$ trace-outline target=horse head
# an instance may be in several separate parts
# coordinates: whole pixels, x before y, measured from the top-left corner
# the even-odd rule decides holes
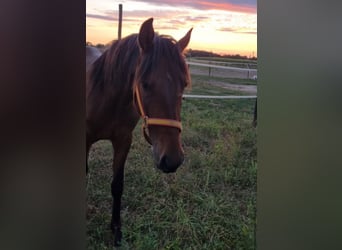
[[[192,29],[190,29],[184,37],[178,41],[168,36],[161,36],[155,33],[152,24],[153,20],[151,17],[141,25],[140,31],[137,37],[140,50],[140,55],[135,75],[134,90],[136,102],[139,112],[144,120],[145,134],[148,141],[152,144],[154,160],[157,167],[165,173],[175,172],[184,160],[184,152],[181,143],[181,105],[183,92],[186,86],[190,85],[190,78],[188,68],[182,53],[189,43]]]

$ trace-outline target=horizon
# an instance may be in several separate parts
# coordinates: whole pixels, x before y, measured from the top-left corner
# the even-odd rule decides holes
[[[160,34],[166,34],[171,36],[178,40],[183,37],[190,28],[193,28],[192,36],[187,49],[208,51],[222,55],[227,54],[251,57],[257,57],[257,23],[256,0],[217,0],[195,1],[186,0],[182,1],[178,0],[166,0],[161,2],[158,0],[150,0],[146,1],[138,0],[132,1],[128,0],[124,1],[110,0],[87,0],[86,11],[86,41],[95,44],[106,44],[117,39],[118,33],[118,4],[123,4],[123,14],[122,37],[138,32],[142,23],[150,17],[154,18],[153,24],[155,31]]]
[[[237,56],[246,57],[244,56],[246,55],[241,55],[237,53],[230,53],[232,54],[224,53],[217,53],[213,51],[209,51],[201,49],[194,49],[188,46],[184,51],[186,53],[192,51],[208,53],[212,53],[213,55],[217,55],[223,57],[232,57]],[[90,41],[86,41],[87,45],[87,46],[94,46],[92,47],[102,46],[106,47],[111,45],[110,42],[106,44],[100,43],[93,43]],[[246,56],[248,58],[256,58],[258,57],[253,54],[250,56]],[[89,42],[91,44],[89,45],[88,44]]]

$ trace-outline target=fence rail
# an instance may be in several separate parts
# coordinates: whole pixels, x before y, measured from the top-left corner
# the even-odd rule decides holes
[[[254,99],[258,97],[254,95],[252,96],[237,96],[233,95],[221,96],[203,95],[197,95],[185,94],[184,93],[183,98],[191,98],[208,99]]]
[[[224,66],[212,64],[208,64],[195,62],[187,61],[187,64],[190,65],[200,66],[212,68],[222,69],[226,69],[237,70],[249,72],[257,72],[257,69],[243,68],[227,66]]]
[[[257,78],[257,69],[249,68],[245,68],[229,66],[226,66],[214,64],[199,62],[195,62],[187,60],[186,62],[188,65],[191,71],[191,73],[198,75],[207,75],[210,77],[214,76],[215,77],[227,77],[245,79],[252,79],[256,80]]]

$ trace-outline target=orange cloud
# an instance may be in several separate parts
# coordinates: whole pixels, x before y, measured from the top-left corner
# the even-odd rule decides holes
[[[202,6],[207,9],[213,9],[230,11],[248,13],[256,13],[256,8],[250,5],[242,5],[229,3],[223,2],[225,3],[219,2],[200,1],[198,1],[197,4],[198,6]]]

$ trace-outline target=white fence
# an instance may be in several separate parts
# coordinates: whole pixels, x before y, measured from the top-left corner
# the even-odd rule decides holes
[[[256,95],[246,96],[235,96],[231,95],[225,96],[221,96],[203,95],[197,95],[185,94],[184,93],[183,98],[190,98],[207,99],[254,99],[258,97]]]
[[[198,60],[187,60],[191,74],[222,78],[228,78],[251,79],[257,80],[257,69],[250,68],[249,66],[256,67],[256,64],[241,63],[229,62],[214,62]],[[184,94],[182,98],[188,98],[211,99],[254,99],[258,97],[255,95],[239,95],[241,96],[229,95],[216,96],[210,95],[200,95]],[[232,84],[226,83],[226,87],[230,86],[230,88],[235,89],[241,87],[246,87],[246,85]],[[226,66],[230,63],[234,65],[240,65],[243,67]],[[256,85],[255,87],[253,93],[257,91]],[[250,90],[246,92],[251,93]]]
[[[211,64],[202,62],[195,61],[197,62],[187,60],[187,63],[189,66],[191,73],[198,75],[204,75],[216,77],[228,77],[232,78],[249,79],[257,79],[257,69],[248,68],[248,65],[249,64],[245,64],[247,68],[236,67],[219,65],[215,64]]]

